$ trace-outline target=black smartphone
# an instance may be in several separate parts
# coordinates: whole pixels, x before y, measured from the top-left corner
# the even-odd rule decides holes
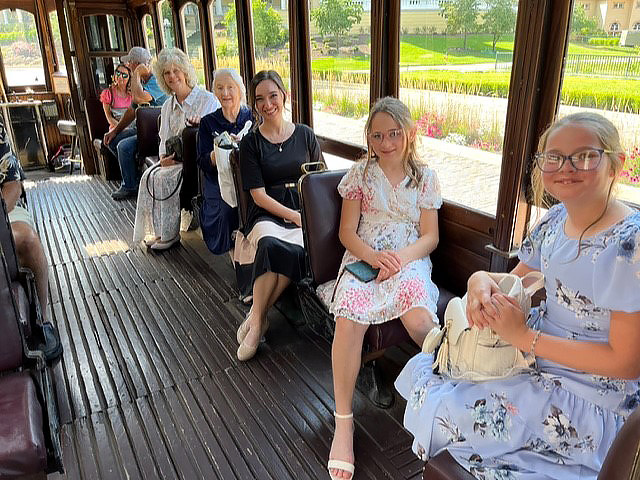
[[[345,269],[348,271],[361,281],[367,283],[373,280],[378,276],[379,270],[378,268],[375,268],[363,260],[351,263],[345,266]]]

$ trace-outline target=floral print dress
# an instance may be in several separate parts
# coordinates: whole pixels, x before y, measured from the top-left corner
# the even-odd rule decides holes
[[[479,479],[596,479],[610,445],[626,419],[640,404],[640,379],[628,380],[587,374],[538,357],[535,369],[506,379],[476,384],[453,381],[432,373],[433,355],[420,353],[410,360],[396,381],[396,388],[408,400],[404,420],[405,426],[414,436],[414,452],[426,459],[447,448],[457,461]],[[567,212],[562,204],[552,207],[521,247],[519,258],[525,264],[544,273],[547,301],[530,312],[529,322],[546,334],[600,344],[608,341],[611,311],[640,312],[640,212],[635,212],[603,232],[584,238],[578,256],[578,240],[565,236],[564,229]]]
[[[422,178],[417,186],[408,186],[409,176],[393,187],[376,161],[371,161],[364,177],[365,160],[353,165],[338,185],[338,191],[344,199],[361,200],[361,214],[357,233],[362,240],[377,251],[386,250],[396,251],[418,240],[421,209],[438,209],[442,203],[439,183],[435,171],[422,166]],[[397,318],[413,308],[422,307],[435,314],[438,296],[437,288],[431,279],[432,264],[428,256],[409,263],[399,273],[380,283],[373,281],[364,284],[344,268],[348,264],[360,260],[346,250],[340,267],[337,287],[333,281],[319,287],[318,293],[329,307],[332,315],[345,317],[359,323],[378,324]]]

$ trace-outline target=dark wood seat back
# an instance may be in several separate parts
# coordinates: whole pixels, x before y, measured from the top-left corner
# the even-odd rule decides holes
[[[87,97],[84,102],[86,119],[92,141],[94,139],[102,139],[104,135],[109,129],[109,124],[105,115],[103,105],[98,97]]]
[[[336,278],[345,249],[339,239],[339,230],[342,199],[337,191],[337,187],[347,170],[340,170],[308,174],[301,177],[299,187],[301,210],[305,248],[307,253],[309,274],[316,286]]]
[[[608,452],[600,472],[598,476],[598,480],[640,480],[640,406],[627,419],[624,424],[622,429],[618,433]]]
[[[14,370],[23,364],[23,347],[16,307],[14,297],[11,288],[11,280],[9,276],[9,270],[5,259],[4,246],[0,252],[0,363],[0,372]]]
[[[181,208],[188,210],[192,210],[192,198],[198,194],[198,176],[197,153],[197,139],[198,127],[187,127],[183,129],[181,136],[183,147],[183,180],[180,195],[180,199]]]
[[[136,111],[136,119],[138,158],[140,166],[146,157],[157,156],[159,149],[159,119],[161,111],[161,107],[139,107]]]
[[[240,157],[238,149],[234,149],[231,153],[229,159],[232,172],[238,205],[239,223],[239,229],[242,231],[247,224],[248,212],[250,201],[250,193],[244,190],[240,166]]]
[[[19,267],[15,245],[7,210],[6,204],[3,199],[1,199],[2,210],[0,220],[0,243],[8,268],[9,275],[11,281],[15,281],[18,277]]]

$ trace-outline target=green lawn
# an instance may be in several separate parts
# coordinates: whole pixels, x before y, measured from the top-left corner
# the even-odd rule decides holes
[[[467,50],[462,52],[463,38],[457,36],[431,35],[402,35],[400,46],[400,66],[487,63],[495,62],[495,54],[492,49],[492,40],[490,35],[470,35],[467,39]],[[351,57],[326,56],[312,59],[312,67],[314,71],[332,71],[369,70],[369,56]],[[569,48],[569,54],[585,54],[618,56],[637,55],[637,49],[608,46],[592,46],[570,43]],[[513,52],[513,35],[506,35],[496,45],[497,52]]]

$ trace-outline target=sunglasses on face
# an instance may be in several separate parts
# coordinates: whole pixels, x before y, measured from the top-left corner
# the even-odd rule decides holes
[[[114,75],[117,77],[120,77],[124,79],[128,79],[130,75],[129,74],[129,73],[124,72],[120,71],[116,71]]]

